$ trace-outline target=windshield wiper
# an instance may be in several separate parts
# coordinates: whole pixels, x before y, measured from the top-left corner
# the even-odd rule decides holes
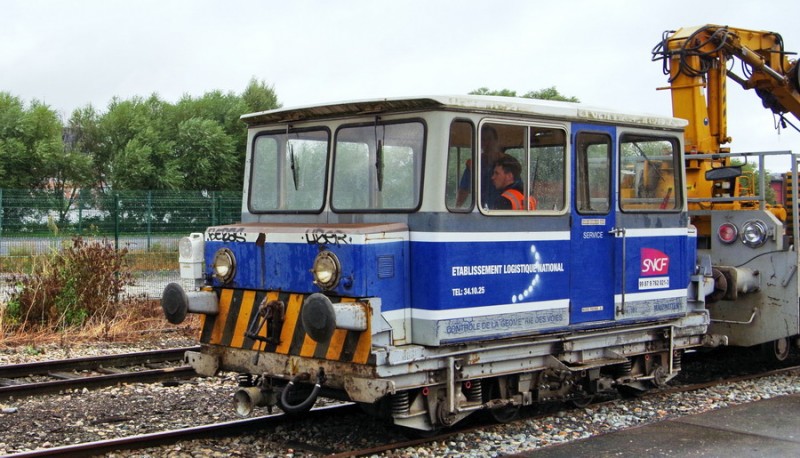
[[[383,147],[382,140],[378,140],[377,144],[376,157],[376,169],[378,185],[378,190],[382,192],[384,163],[383,158]]]
[[[382,138],[378,140],[378,128],[381,120],[380,116],[376,116],[374,122],[374,135],[376,150],[376,163],[375,161],[377,183],[379,192],[382,192],[384,164],[383,155],[383,141],[385,138],[386,126],[381,126],[382,130]]]
[[[288,150],[290,158],[290,166],[292,173],[293,182],[295,191],[299,190],[298,189],[298,182],[299,164],[296,159],[293,149],[293,145],[288,141]]]

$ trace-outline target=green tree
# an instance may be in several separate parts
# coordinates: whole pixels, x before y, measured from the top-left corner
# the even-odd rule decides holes
[[[0,187],[7,189],[23,189],[36,196],[41,206],[37,208],[22,208],[6,216],[11,220],[37,214],[40,219],[51,211],[56,211],[59,226],[65,221],[75,199],[82,187],[91,185],[93,181],[91,170],[92,162],[91,155],[77,148],[69,129],[64,129],[61,119],[54,110],[41,102],[33,101],[27,109],[21,100],[6,93],[0,93]]]
[[[266,84],[263,80],[259,81],[254,76],[241,96],[249,112],[259,112],[279,108],[282,106],[279,102],[273,86]]]
[[[166,144],[155,142],[143,135],[143,138],[135,138],[128,142],[122,150],[116,154],[112,166],[112,182],[115,190],[175,190],[183,188],[183,177],[176,162],[170,153],[171,142]]]
[[[183,187],[191,187],[201,190],[241,190],[247,137],[246,127],[239,117],[246,113],[272,109],[281,106],[273,87],[253,77],[241,95],[212,90],[199,97],[184,96],[177,104],[166,103],[156,93],[146,98],[136,96],[129,99],[112,98],[105,113],[98,112],[90,105],[74,110],[65,127],[55,112],[45,105],[35,101],[27,108],[19,98],[0,91],[0,187],[5,188],[52,190],[57,193],[73,188],[92,186],[104,193],[110,190],[171,190]],[[60,210],[65,212],[72,203],[68,201]]]
[[[495,90],[491,90],[486,87],[482,87],[472,91],[468,93],[471,95],[479,95],[496,96],[513,97],[517,97],[516,91],[511,90],[507,89]]]
[[[107,163],[96,156],[103,150],[103,134],[100,126],[101,116],[91,105],[87,106],[74,110],[65,129],[64,140],[68,150],[79,152],[91,159],[91,172],[86,184],[103,186],[105,182],[105,175],[107,171]]]
[[[84,188],[90,188],[93,181],[92,166],[92,157],[79,151],[68,148],[62,150],[47,148],[42,153],[42,159],[43,165],[41,173],[44,176],[49,176],[48,185],[42,190],[51,200],[50,208],[55,209],[57,213],[59,225],[63,225],[72,206]]]
[[[530,98],[548,100],[553,100],[578,103],[581,101],[577,97],[571,96],[567,96],[559,93],[555,86],[550,86],[552,87],[545,88],[538,91],[530,91],[521,96],[524,98]]]
[[[215,122],[221,126],[228,135],[246,136],[245,126],[239,119],[241,115],[247,112],[248,108],[241,97],[231,92],[226,93],[216,90],[205,93],[202,97],[196,98],[186,95],[174,106],[172,119],[169,119],[170,127],[175,128],[181,123],[192,118],[208,119]]]
[[[22,101],[18,98],[6,92],[0,92],[0,140],[18,136],[20,132],[20,128],[21,120],[24,115],[24,107]]]
[[[555,86],[551,86],[537,91],[530,91],[518,97],[526,98],[572,102],[577,103],[581,101],[577,97],[571,96],[566,96],[558,92]],[[509,89],[491,90],[485,87],[480,88],[472,91],[468,94],[475,95],[489,95],[494,96],[517,97],[517,92]]]
[[[181,170],[187,172],[184,184],[185,189],[200,190],[223,190],[230,189],[234,183],[241,183],[239,156],[235,150],[235,139],[228,135],[220,124],[209,119],[192,118],[178,125],[175,150],[177,157],[177,167]]]
[[[147,99],[136,97],[124,101],[114,98],[109,106],[109,110],[102,118],[100,124],[103,140],[100,151],[96,157],[108,164],[105,175],[115,190],[129,190],[133,189],[148,190],[177,189],[183,185],[183,177],[175,163],[174,144],[175,129],[168,120],[172,107],[154,94]]]
[[[72,173],[76,171],[73,166],[61,168],[74,161],[64,161],[63,156],[67,154],[62,139],[62,123],[57,113],[48,106],[38,101],[33,101],[27,109],[20,99],[7,93],[0,93],[0,181],[0,187],[18,189],[52,189],[54,174],[63,179],[73,179]]]
[[[24,164],[26,153],[26,147],[23,141],[23,119],[25,115],[25,110],[21,100],[5,92],[0,92],[0,178],[3,187],[16,186],[15,181],[21,178],[14,173],[14,168]]]
[[[0,93],[0,177],[2,181],[0,188],[40,189],[48,185],[49,178],[46,174],[44,159],[64,149],[61,136],[61,122],[56,113],[46,105],[38,101],[33,101],[27,110],[20,99],[7,93]]]

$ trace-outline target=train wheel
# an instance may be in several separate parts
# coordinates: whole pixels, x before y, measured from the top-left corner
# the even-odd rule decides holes
[[[622,398],[637,398],[642,396],[646,393],[646,389],[642,387],[635,387],[624,385],[620,385],[616,387],[617,391]]]
[[[580,408],[584,408],[591,404],[594,400],[595,399],[595,395],[587,395],[587,396],[575,399],[573,399],[570,401],[575,407]]]
[[[516,419],[520,412],[521,406],[517,405],[507,405],[505,406],[488,410],[489,414],[494,421],[500,423],[507,423]],[[485,393],[485,400],[491,400],[497,398],[504,398],[498,381],[494,381],[489,384],[489,388]]]
[[[428,439],[432,438],[436,436],[442,432],[441,428],[437,426],[432,429],[428,430],[424,430],[411,428],[407,427],[400,427],[399,429],[402,433],[404,435],[410,439]]]
[[[767,342],[761,345],[761,350],[765,357],[775,362],[783,362],[788,358],[791,348],[790,342],[788,338],[781,338],[771,342]]]
[[[507,406],[499,408],[489,410],[490,415],[496,422],[503,423],[507,423],[512,421],[518,417],[520,410],[520,406]]]

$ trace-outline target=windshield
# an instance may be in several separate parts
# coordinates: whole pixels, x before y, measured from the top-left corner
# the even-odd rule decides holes
[[[321,212],[324,201],[328,152],[329,132],[325,130],[312,130],[314,131],[271,133],[258,136],[254,141],[249,199],[250,212]]]
[[[337,211],[359,211],[384,210],[411,211],[419,205],[425,128],[421,121],[387,124],[376,124],[344,127],[337,131],[332,197],[332,208]]]

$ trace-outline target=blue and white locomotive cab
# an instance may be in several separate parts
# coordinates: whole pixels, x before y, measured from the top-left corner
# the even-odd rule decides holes
[[[203,375],[222,370],[245,373],[236,408],[246,414],[256,406],[277,404],[293,413],[309,408],[319,392],[365,404],[387,403],[393,423],[423,430],[449,425],[474,411],[487,408],[504,415],[519,406],[547,400],[580,399],[621,386],[639,387],[668,380],[679,371],[681,351],[700,344],[709,320],[703,302],[710,280],[695,269],[695,231],[688,221],[682,169],[682,120],[597,109],[576,104],[516,98],[456,96],[371,100],[270,111],[242,116],[249,128],[242,223],[210,228],[181,241],[181,273],[198,284],[194,292],[173,284],[166,288],[162,302],[169,321],[180,322],[187,312],[202,314],[201,350],[186,357]]]

